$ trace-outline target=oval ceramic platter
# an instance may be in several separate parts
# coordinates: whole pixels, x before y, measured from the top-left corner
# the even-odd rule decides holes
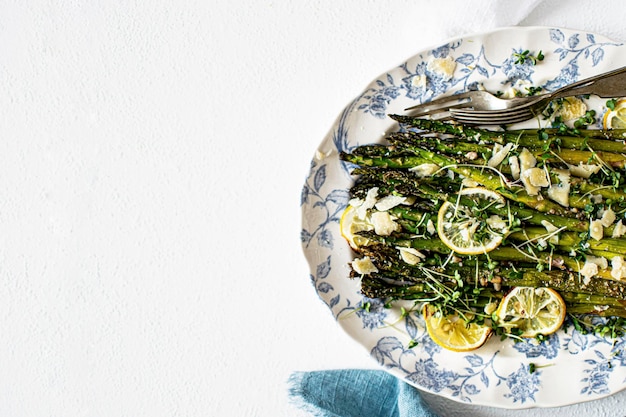
[[[349,264],[355,256],[339,232],[340,217],[349,200],[349,189],[353,183],[348,166],[339,160],[338,153],[365,144],[382,142],[386,134],[397,129],[397,125],[387,114],[402,114],[405,108],[441,96],[482,86],[490,92],[505,91],[513,86],[530,85],[549,91],[580,79],[626,65],[626,47],[598,35],[558,28],[533,27],[529,28],[506,28],[488,33],[454,39],[434,48],[421,52],[377,78],[343,110],[315,153],[301,196],[302,218],[301,242],[311,271],[310,277],[316,291],[340,326],[370,353],[375,363],[418,388],[456,401],[511,409],[560,406],[601,398],[622,390],[626,385],[626,340],[611,340],[579,333],[572,328],[556,333],[540,344],[531,340],[517,343],[493,337],[478,350],[462,353],[448,351],[431,342],[419,313],[403,311],[400,302],[386,309],[379,300],[365,298],[359,293],[360,282],[349,279]],[[515,54],[525,50],[544,53],[545,59],[533,66],[529,61],[523,64],[516,63]],[[605,110],[603,100],[594,101],[593,96],[587,103],[601,115]],[[453,71],[446,75],[434,69],[434,62],[450,64]],[[540,122],[534,120],[515,127],[536,126]]]

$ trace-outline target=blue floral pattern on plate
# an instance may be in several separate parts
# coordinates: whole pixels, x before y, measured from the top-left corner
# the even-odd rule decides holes
[[[338,154],[363,144],[381,142],[385,133],[398,128],[386,115],[402,112],[404,108],[440,96],[482,87],[490,91],[502,91],[521,82],[549,91],[584,77],[626,65],[626,55],[622,45],[598,35],[557,28],[512,28],[451,40],[436,48],[421,52],[376,79],[343,110],[315,154],[301,194],[302,219],[301,242],[311,270],[310,279],[320,299],[326,304],[339,325],[369,351],[376,364],[421,389],[463,402],[514,409],[518,408],[559,406],[601,398],[621,390],[626,387],[626,341],[581,334],[570,325],[540,344],[532,340],[517,343],[492,339],[479,350],[466,353],[455,353],[444,350],[430,340],[421,317],[411,303],[396,302],[390,309],[378,300],[364,298],[359,291],[359,282],[348,278],[348,264],[354,255],[338,231],[340,217],[349,200],[349,189],[352,183],[349,166],[339,160]],[[514,55],[527,49],[534,53],[541,51],[546,58],[536,65],[516,62]],[[454,62],[455,68],[452,77],[434,70],[428,63],[438,59]],[[586,103],[602,113],[602,102],[591,99]],[[536,126],[538,121],[530,121],[519,126]]]

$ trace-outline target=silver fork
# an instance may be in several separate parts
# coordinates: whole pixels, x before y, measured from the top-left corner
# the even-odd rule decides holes
[[[405,111],[412,111],[408,114],[413,117],[422,117],[427,116],[441,120],[450,119],[451,117],[450,113],[453,109],[466,108],[470,108],[476,110],[501,110],[508,109],[536,100],[536,96],[528,96],[505,99],[500,98],[487,91],[481,90],[472,90],[443,97],[421,104],[406,108]],[[411,110],[418,110],[416,112]]]
[[[525,121],[541,114],[550,101],[560,98],[581,95],[595,95],[602,98],[621,97],[626,95],[626,67],[621,68],[578,81],[546,94],[534,96],[534,99],[518,106],[505,109],[482,110],[478,109],[450,109],[450,116],[453,120],[467,124],[498,125],[510,124]]]
[[[589,94],[595,94],[601,97],[618,97],[626,95],[626,66],[616,70],[605,73],[573,83],[547,94],[506,99],[499,98],[488,92],[479,90],[466,92],[436,99],[430,102],[410,107],[404,110],[419,110],[408,114],[414,117],[422,117],[427,116],[441,120],[453,119],[463,123],[472,124],[511,124],[527,120],[534,117],[542,112],[550,101],[560,97]]]
[[[473,90],[447,96],[441,97],[431,101],[406,108],[405,111],[418,110],[408,113],[413,117],[421,117],[428,116],[442,120],[451,118],[449,113],[452,109],[467,108],[471,108],[475,110],[503,110],[512,108],[536,100],[536,96],[515,97],[508,99],[499,98],[487,91],[481,90]]]

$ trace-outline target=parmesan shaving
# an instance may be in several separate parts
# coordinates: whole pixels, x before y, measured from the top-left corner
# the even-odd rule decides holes
[[[567,164],[569,170],[572,175],[578,177],[585,178],[589,178],[593,174],[597,173],[601,168],[599,165],[591,164],[584,164],[580,161],[579,165],[575,165]]]
[[[615,279],[621,279],[626,277],[626,265],[622,256],[618,255],[611,258],[611,276]]]
[[[415,265],[427,257],[424,254],[413,248],[397,247],[400,253],[402,260],[408,264]]]
[[[591,222],[590,220],[589,231],[590,237],[598,241],[602,239],[603,237],[603,228],[602,224],[600,220],[592,220]]]
[[[623,224],[621,218],[615,225],[613,230],[612,237],[613,238],[618,238],[626,234],[626,226],[624,225]]]
[[[409,169],[409,171],[413,172],[420,178],[428,177],[431,176],[441,168],[436,164],[430,163],[423,163],[425,164],[421,164]]]
[[[353,270],[359,274],[365,275],[378,272],[378,270],[369,257],[365,256],[366,257],[354,259],[351,263]]]
[[[387,212],[375,212],[371,214],[371,221],[374,226],[374,230],[377,235],[382,236],[389,236],[393,232],[400,229],[400,226],[392,219],[391,215]]]
[[[487,165],[494,168],[501,164],[502,162],[510,151],[513,146],[513,143],[508,143],[504,146],[496,143],[493,148],[493,152],[491,158],[488,160]]]
[[[612,225],[616,219],[616,216],[614,211],[610,208],[609,208],[604,211],[600,220],[602,224],[604,227],[608,227]]]
[[[386,211],[392,208],[405,203],[406,197],[394,195],[389,195],[382,198],[375,203],[375,208],[380,211]]]

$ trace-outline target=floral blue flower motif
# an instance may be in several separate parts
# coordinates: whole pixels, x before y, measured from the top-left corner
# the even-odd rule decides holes
[[[572,60],[572,61],[562,68],[559,74],[553,79],[545,83],[543,87],[549,91],[553,91],[564,86],[572,83],[578,80],[579,76],[579,67],[576,61]]]
[[[391,75],[387,74],[386,79],[379,79],[375,81],[375,87],[372,87],[362,94],[361,99],[364,99],[366,102],[358,106],[358,110],[371,114],[376,117],[381,119],[387,117],[386,111],[389,103],[400,96],[401,87],[395,85],[395,81]]]
[[[428,85],[428,91],[432,92],[431,96],[435,97],[444,93],[447,91],[456,83],[454,79],[449,79],[439,74],[435,73],[431,71],[427,71]]]
[[[373,330],[385,324],[384,321],[387,316],[387,311],[382,300],[365,298],[357,304],[356,314],[362,321],[364,330],[365,329]]]
[[[512,398],[514,403],[519,401],[523,403],[530,400],[535,401],[534,394],[539,391],[540,381],[540,376],[541,372],[536,370],[531,373],[528,364],[522,363],[516,372],[511,373],[507,378],[506,383],[511,392],[503,395],[507,398]]]
[[[420,342],[420,347],[431,357],[438,353],[442,351],[442,348],[432,340],[432,339],[426,332],[423,337],[420,339],[419,344]]]
[[[426,76],[427,63],[422,61],[418,64],[413,72],[410,72],[405,68],[408,74],[406,77],[402,78],[401,88],[405,91],[405,96],[410,99],[423,101],[423,97],[427,91],[425,84],[421,82],[421,78]]]
[[[534,73],[534,66],[530,60],[527,60],[522,63],[516,63],[517,59],[513,54],[520,54],[524,51],[521,49],[513,49],[510,57],[503,62],[501,69],[507,78],[505,83],[513,84],[520,80],[531,81],[531,78]]]
[[[592,367],[583,371],[587,376],[580,381],[587,384],[581,389],[581,394],[585,394],[589,395],[596,394],[605,394],[610,392],[608,385],[609,379],[614,368],[611,360],[599,351],[594,351],[598,359],[588,359],[584,362],[592,366]]]
[[[577,331],[572,331],[571,336],[566,338],[565,339],[563,347],[571,354],[578,354],[588,349],[590,344],[589,342],[589,338]]]
[[[539,342],[534,339],[525,339],[514,344],[513,347],[518,351],[525,354],[527,358],[545,357],[547,359],[555,358],[559,354],[560,344],[558,334],[553,334],[542,342]]]
[[[421,359],[415,363],[415,372],[409,373],[406,377],[406,379],[423,387],[434,392],[439,392],[448,387],[458,378],[457,374],[451,371],[440,369],[439,365],[431,358],[425,359],[427,360]]]

